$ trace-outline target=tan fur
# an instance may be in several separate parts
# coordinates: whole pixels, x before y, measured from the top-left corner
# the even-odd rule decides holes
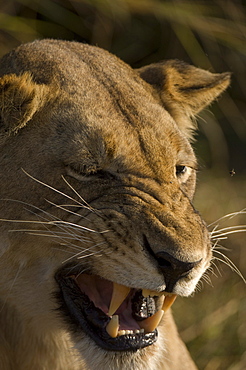
[[[0,110],[1,114],[0,133],[0,174],[1,178],[0,225],[0,368],[6,370],[34,370],[128,369],[141,370],[178,369],[196,369],[179,337],[170,312],[166,314],[159,328],[159,338],[155,344],[135,352],[108,352],[100,348],[84,333],[74,333],[58,311],[59,305],[53,294],[59,290],[54,275],[69,259],[103,278],[134,288],[162,291],[166,286],[166,278],[160,271],[156,261],[144,247],[143,235],[146,237],[154,254],[164,251],[184,262],[201,261],[187,276],[179,279],[173,288],[173,293],[186,297],[193,292],[197,283],[210,264],[211,254],[209,236],[204,223],[191,204],[195,188],[195,174],[196,160],[188,139],[194,127],[191,118],[215,98],[229,85],[229,74],[212,74],[176,61],[161,62],[135,71],[114,56],[101,49],[82,44],[51,40],[43,40],[21,46],[0,61]],[[176,175],[176,166],[188,166],[186,173]]]

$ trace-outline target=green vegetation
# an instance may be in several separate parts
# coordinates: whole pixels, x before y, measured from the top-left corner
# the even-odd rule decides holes
[[[31,41],[37,38],[49,37],[87,42],[106,48],[127,62],[136,67],[163,59],[177,58],[216,72],[231,71],[233,75],[231,88],[210,110],[202,114],[199,120],[199,131],[195,148],[201,166],[195,203],[209,224],[225,214],[241,210],[246,206],[246,100],[246,5],[240,0],[191,1],[173,0],[13,0],[2,1],[0,9],[0,56],[21,43]],[[200,293],[189,299],[178,299],[174,309],[181,333],[200,369],[209,370],[246,370],[246,286],[239,276],[221,263],[215,261],[221,272],[221,276],[215,266],[210,274],[213,287],[204,280]],[[246,277],[246,258],[245,239],[246,235],[242,232],[229,235],[230,239],[220,241],[228,250],[224,251]],[[246,223],[246,214],[242,214],[224,223],[228,226]],[[221,258],[219,254],[214,255]]]

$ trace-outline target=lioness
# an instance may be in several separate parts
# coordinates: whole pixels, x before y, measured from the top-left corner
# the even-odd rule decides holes
[[[1,225],[0,254],[0,368],[4,370],[34,370],[122,369],[147,370],[196,368],[177,332],[169,308],[177,296],[189,296],[210,264],[211,250],[209,234],[203,221],[191,202],[194,194],[197,162],[190,144],[194,127],[193,116],[211,102],[229,85],[229,73],[214,74],[174,60],[154,64],[134,70],[113,55],[99,48],[74,42],[42,40],[20,46],[0,60],[0,101],[1,115],[0,138],[1,151],[0,164],[1,177],[0,208]]]

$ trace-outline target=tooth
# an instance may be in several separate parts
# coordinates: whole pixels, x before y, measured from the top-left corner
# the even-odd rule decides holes
[[[159,296],[158,303],[158,310],[159,308],[159,307],[163,307],[164,299],[165,301],[165,297],[163,294]]]
[[[113,283],[113,291],[110,305],[108,313],[109,316],[112,316],[117,310],[125,299],[129,293],[131,289],[123,285],[121,285],[117,283]]]
[[[111,319],[106,328],[107,333],[113,338],[117,337],[118,333],[119,325],[119,316],[117,315],[113,315]]]
[[[153,332],[159,324],[163,316],[164,312],[165,311],[160,310],[155,313],[155,314],[140,322],[138,322],[139,326],[143,329],[145,333]]]
[[[142,291],[142,295],[144,298],[151,297],[159,297],[163,295],[163,292],[157,292],[154,290],[147,289],[143,289]]]
[[[171,307],[175,300],[177,296],[178,295],[176,295],[172,294],[174,295],[169,295],[165,296],[164,302],[162,308],[163,311],[165,312]]]
[[[126,335],[125,334],[125,330],[122,330],[118,331],[118,336]]]
[[[149,296],[150,290],[148,289],[143,289],[142,292],[143,297],[145,297],[145,298]]]
[[[149,296],[151,297],[158,296],[162,295],[164,293],[159,293],[159,292],[147,289],[143,289],[142,292],[143,297],[145,297],[145,298]]]

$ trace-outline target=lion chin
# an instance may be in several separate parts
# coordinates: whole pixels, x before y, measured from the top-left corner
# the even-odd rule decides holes
[[[178,296],[190,296],[210,264],[212,254],[209,234],[204,222],[192,204],[195,189],[197,162],[190,143],[196,128],[194,117],[222,93],[230,83],[230,73],[214,74],[175,60],[164,61],[134,70],[116,57],[99,48],[79,43],[54,40],[42,40],[19,46],[0,60],[0,173],[1,177],[0,192],[0,270],[0,368],[4,370],[41,370],[122,369],[147,370],[196,368],[177,331],[170,308]]]

